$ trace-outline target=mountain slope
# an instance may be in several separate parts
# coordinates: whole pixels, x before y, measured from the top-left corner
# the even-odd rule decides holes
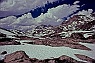
[[[85,15],[75,15],[69,19],[65,21],[63,21],[60,25],[56,26],[54,26],[50,28],[49,27],[45,28],[45,26],[38,26],[34,29],[35,31],[34,30],[33,35],[37,34],[38,35],[42,34],[42,36],[47,37],[62,37],[67,38],[65,37],[70,37],[72,33],[80,33],[85,34],[84,36],[85,37],[87,36],[85,36],[87,32],[87,34],[88,36],[93,35],[95,28],[95,16],[93,14],[95,13],[91,14],[90,13],[89,17]],[[31,32],[30,33],[31,35]]]

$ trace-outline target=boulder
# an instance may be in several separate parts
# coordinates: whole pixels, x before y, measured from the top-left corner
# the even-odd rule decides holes
[[[64,56],[60,56],[59,59],[59,63],[83,63],[85,62],[81,62],[74,59],[70,57],[63,55]]]
[[[86,39],[95,39],[95,35],[91,35],[93,36],[90,36]]]
[[[1,51],[1,55],[7,54],[7,51],[3,51],[2,53]]]
[[[4,62],[7,63],[31,63],[30,58],[28,57],[24,51],[17,51],[11,54],[6,55],[4,59]]]
[[[4,61],[2,60],[0,60],[0,63],[4,63]]]
[[[59,58],[47,59],[44,60],[44,63],[83,63],[85,62],[81,62],[74,59],[70,57],[63,55],[64,56],[60,56]]]
[[[12,53],[5,56],[4,61],[2,60],[0,63],[83,63],[85,62],[81,62],[74,59],[70,57],[64,55],[59,57],[60,58],[56,58],[48,59],[41,60],[34,58],[29,58],[24,51],[19,51]],[[93,60],[93,62],[94,62],[94,61]]]
[[[85,38],[82,33],[72,33],[71,36],[71,38],[76,39],[85,39]]]
[[[21,43],[20,42],[12,41],[8,42],[10,41],[6,41],[4,42],[0,42],[0,45],[20,45]]]

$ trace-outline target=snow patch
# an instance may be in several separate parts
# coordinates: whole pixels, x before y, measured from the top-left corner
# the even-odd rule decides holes
[[[16,35],[8,31],[1,29],[0,28],[0,33],[1,33],[11,36],[13,36]]]

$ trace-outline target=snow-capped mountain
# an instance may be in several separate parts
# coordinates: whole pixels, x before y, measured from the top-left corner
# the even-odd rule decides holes
[[[91,13],[91,15],[90,13],[88,17],[88,15],[84,15],[80,14],[81,15],[75,15],[71,17],[71,18],[67,20],[62,22],[60,25],[56,26],[52,26],[48,27],[47,25],[42,25],[38,26],[33,30],[35,31],[31,30],[33,31],[28,33],[33,33],[30,35],[34,35],[39,36],[39,34],[41,38],[41,36],[48,37],[52,37],[57,36],[58,38],[58,36],[62,37],[66,36],[64,37],[70,37],[72,33],[83,33],[85,38],[86,38],[88,34],[88,37],[93,35],[95,32],[94,33],[95,27],[95,14],[93,13]]]
[[[95,31],[94,30],[95,30],[95,27],[94,26],[95,26],[95,16],[94,16],[94,13],[91,14],[89,14],[89,16],[80,14],[80,15],[75,15],[69,19],[65,21],[63,21],[61,25],[57,26],[57,28],[56,28],[57,30],[62,30],[58,32],[60,34],[64,34],[65,33],[65,35],[64,36],[66,36],[66,31],[68,36],[69,35],[68,37],[70,37],[70,36],[72,33],[83,33],[85,35],[85,33],[88,33],[89,36],[89,34],[92,35],[95,34]],[[58,29],[57,28],[58,28]],[[86,36],[87,36],[87,35]]]
[[[95,25],[95,21],[93,20],[95,20],[95,16],[89,15],[91,16],[81,15],[76,15],[72,17],[67,21],[65,21],[61,24],[63,27],[64,31],[65,31],[72,30],[70,31],[77,30],[85,30],[85,31],[90,29],[91,27]],[[66,29],[67,29],[68,30],[66,30]]]
[[[35,7],[33,8],[34,10],[34,14],[38,13],[39,15],[38,17],[34,18],[33,15],[32,11],[27,12],[24,14],[14,16],[12,16],[14,15],[10,16],[0,19],[0,27],[7,29],[11,29],[14,33],[18,34],[19,33],[23,35],[25,33],[21,33],[18,31],[15,30],[26,31],[28,31],[30,35],[31,33],[33,34],[35,30],[38,31],[37,34],[39,31],[40,30],[41,30],[42,33],[47,34],[48,34],[49,31],[49,33],[50,35],[50,31],[52,33],[56,32],[54,33],[59,33],[63,31],[65,32],[66,30],[66,32],[69,31],[73,31],[77,30],[75,31],[83,30],[81,31],[86,30],[84,31],[89,30],[93,30],[95,28],[94,23],[94,21],[95,19],[93,11],[95,10],[91,9],[83,10],[82,6],[83,8],[86,4],[87,5],[88,2],[84,1],[83,2],[82,4],[82,0],[78,1],[72,0],[69,2],[70,1],[60,0],[54,0],[50,1],[46,0],[42,2],[40,2],[40,0],[36,2],[34,1],[30,1],[30,2],[39,3],[36,5],[39,7]],[[19,5],[18,1],[14,1],[10,2],[14,5],[12,7],[8,7],[8,9],[6,9],[7,7],[6,5],[5,7],[3,6],[4,4],[9,3],[9,6],[10,4],[9,2],[12,0],[8,1],[7,0],[5,1],[4,1],[0,4],[3,4],[1,5],[1,9],[0,9],[1,11],[5,10],[9,11],[10,10],[16,7],[18,7],[18,6],[14,4],[18,4]],[[55,27],[50,27],[50,28],[46,26],[39,26],[41,25],[43,24],[46,25],[50,25]],[[22,3],[27,4],[29,7],[30,3],[29,5],[26,3],[28,2],[29,4],[29,1],[25,1]],[[46,11],[47,9],[46,13],[44,12],[46,8]],[[90,24],[90,26],[86,26],[89,24]],[[23,5],[21,2],[21,6]],[[38,6],[38,4],[39,4],[41,5]],[[27,6],[25,7],[24,8],[28,7]],[[47,31],[45,31],[45,30],[49,30]],[[89,2],[92,3],[94,2]],[[41,12],[38,11],[40,10]],[[56,6],[55,4],[56,2]],[[83,4],[84,2],[84,6]],[[20,13],[22,13],[21,11]],[[13,14],[15,15],[15,13]],[[92,12],[93,14],[91,14]],[[42,28],[40,29],[38,28]],[[32,29],[32,33],[31,31]],[[44,31],[43,33],[43,29]],[[35,12],[36,11],[38,12]]]

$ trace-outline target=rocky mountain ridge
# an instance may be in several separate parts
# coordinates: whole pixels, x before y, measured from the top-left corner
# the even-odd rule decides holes
[[[55,26],[46,27],[44,27],[48,25],[41,26],[41,25],[36,27],[33,31],[33,35],[37,35],[36,36],[41,34],[43,36],[47,36],[47,35],[51,36],[52,35],[56,35],[64,33],[68,33],[66,34],[70,33],[70,35],[73,33],[78,33],[76,32],[80,33],[78,32],[83,33],[87,33],[85,32],[90,33],[95,33],[94,31],[95,29],[95,13],[91,14],[89,16],[83,15],[75,15],[69,19],[65,21],[63,21],[60,25],[53,27]],[[29,32],[30,34],[32,33],[30,32]]]

